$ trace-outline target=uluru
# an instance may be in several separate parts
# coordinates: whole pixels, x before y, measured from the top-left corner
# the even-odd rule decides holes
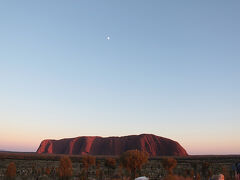
[[[58,140],[54,140],[48,139],[42,141],[36,153],[43,154],[41,153],[56,154],[82,155],[86,154],[93,155],[119,155],[128,150],[136,149],[148,152],[150,156],[186,156],[188,155],[185,149],[177,142],[170,139],[158,136],[151,134],[143,134],[139,135],[133,135],[117,137],[110,137],[88,136],[83,136],[72,138],[67,138]]]

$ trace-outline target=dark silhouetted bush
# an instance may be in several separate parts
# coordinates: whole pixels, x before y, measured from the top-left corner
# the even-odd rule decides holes
[[[109,158],[111,157],[107,158],[106,159],[104,164],[106,168],[107,166],[108,172],[108,176],[110,176],[110,171],[115,169],[116,167],[116,159],[114,158]]]
[[[212,174],[210,168],[210,163],[206,162],[203,162],[202,165],[201,172],[202,170],[202,175],[203,177],[208,179],[209,178],[210,178]]]

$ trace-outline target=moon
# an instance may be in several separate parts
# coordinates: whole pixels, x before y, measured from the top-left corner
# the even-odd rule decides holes
[[[108,40],[110,40],[110,37],[108,36],[105,38]]]

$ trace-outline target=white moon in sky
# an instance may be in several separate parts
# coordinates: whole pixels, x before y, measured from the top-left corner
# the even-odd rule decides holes
[[[110,37],[108,35],[106,39],[109,40],[110,40]]]

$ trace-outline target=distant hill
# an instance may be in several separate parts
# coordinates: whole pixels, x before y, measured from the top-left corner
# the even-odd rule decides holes
[[[128,150],[136,149],[148,152],[150,156],[186,156],[188,155],[185,149],[177,142],[167,138],[161,137],[151,134],[143,134],[139,135],[134,135],[118,137],[109,137],[89,136],[85,136],[73,138],[69,138],[57,140],[52,140],[48,139],[42,141],[37,151],[40,155],[42,153],[59,154],[68,154],[81,155],[85,154],[96,155],[119,155]]]
[[[0,152],[10,152],[12,151],[4,150],[5,149],[0,149]]]
[[[33,153],[33,152],[22,152],[23,151],[19,152],[19,151],[10,151],[10,150],[3,150],[3,149],[0,149],[0,152],[2,152],[2,153]],[[35,153],[35,152],[34,152]]]

